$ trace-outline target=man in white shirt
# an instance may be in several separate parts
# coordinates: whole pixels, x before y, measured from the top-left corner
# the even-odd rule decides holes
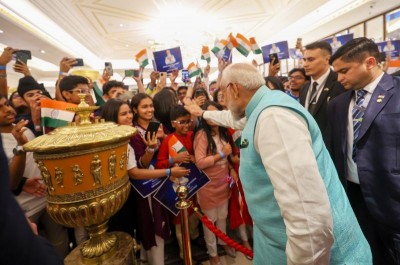
[[[333,164],[323,142],[322,137],[317,125],[308,112],[295,101],[283,93],[269,90],[266,86],[263,78],[254,67],[248,64],[232,64],[223,71],[220,85],[229,111],[203,111],[193,103],[187,102],[187,109],[193,114],[212,121],[222,126],[242,129],[240,176],[250,212],[254,222],[254,264],[258,265],[265,264],[265,257],[272,264],[371,264],[371,253],[348,201]]]
[[[38,223],[40,220],[45,229],[47,238],[55,248],[61,257],[65,257],[68,253],[68,237],[66,229],[60,225],[55,223],[46,212],[46,198],[43,185],[41,183],[40,172],[35,162],[31,152],[25,153],[22,148],[22,145],[35,138],[34,134],[27,128],[22,127],[28,123],[23,120],[16,125],[13,124],[16,114],[13,108],[9,105],[8,100],[4,96],[0,95],[0,129],[4,151],[7,157],[10,169],[10,174],[14,179],[23,177],[18,185],[18,190],[16,199],[26,215],[31,222]]]

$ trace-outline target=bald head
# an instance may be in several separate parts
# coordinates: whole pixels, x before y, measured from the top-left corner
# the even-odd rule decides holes
[[[229,65],[223,72],[221,82],[225,84],[234,83],[242,85],[246,89],[250,90],[254,90],[259,88],[266,83],[263,77],[253,65],[245,63],[238,63]]]

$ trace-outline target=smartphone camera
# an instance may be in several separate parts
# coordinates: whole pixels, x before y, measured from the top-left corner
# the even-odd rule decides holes
[[[279,61],[278,54],[276,53],[273,53],[269,54],[269,60],[271,64],[273,60],[274,61],[273,64],[274,65],[278,63],[279,63]]]
[[[70,66],[74,66],[72,67],[80,66],[84,66],[84,63],[82,58],[77,58],[74,60],[78,61],[74,64]]]

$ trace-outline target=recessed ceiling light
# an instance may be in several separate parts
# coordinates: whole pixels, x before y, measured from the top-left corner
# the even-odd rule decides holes
[[[41,53],[44,54],[46,53],[44,50],[40,50]]]
[[[4,33],[4,31],[0,29],[0,34],[3,33]]]
[[[121,27],[125,26],[121,23],[121,24],[118,25]]]
[[[127,45],[126,43],[125,47],[129,47],[128,43]]]

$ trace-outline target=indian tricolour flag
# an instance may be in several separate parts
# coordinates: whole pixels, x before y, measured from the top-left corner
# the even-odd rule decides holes
[[[64,126],[68,125],[68,123],[73,121],[76,112],[66,110],[68,109],[66,108],[77,107],[77,105],[60,101],[53,100],[47,99],[42,99],[40,105],[41,103],[41,123],[44,130],[46,132],[50,131],[55,128]]]
[[[238,43],[238,45],[236,48],[240,53],[246,57],[247,57],[251,50],[251,44],[249,40],[241,34],[239,32],[236,36],[236,39]]]
[[[219,56],[224,49],[228,44],[229,42],[226,40],[222,39],[218,41],[212,49],[211,51],[214,53],[217,58],[221,57]]]
[[[176,137],[175,135],[172,135],[168,142],[169,157],[173,157],[182,152],[187,151],[187,150],[183,145]]]
[[[227,47],[232,50],[233,48],[237,48],[239,44],[236,39],[231,32],[228,37],[228,39],[229,43],[228,43]]]
[[[201,58],[202,60],[206,60],[208,64],[209,64],[211,60],[209,48],[208,46],[204,46],[202,47]]]
[[[187,68],[189,73],[189,77],[191,78],[200,74],[201,73],[201,69],[198,67],[196,65],[193,61],[192,64],[191,62]]]
[[[105,105],[105,101],[103,97],[103,93],[101,89],[99,87],[97,83],[98,82],[93,82],[93,88],[96,100],[96,104],[97,106],[101,106]]]
[[[235,146],[240,147],[241,140],[241,136],[242,132],[241,130],[237,130],[232,134],[232,138],[234,142]]]
[[[144,49],[140,51],[135,55],[135,59],[139,64],[140,66],[144,68],[145,66],[149,64],[148,55],[147,56],[147,51],[148,50]]]
[[[256,41],[254,37],[251,37],[249,40],[249,41],[251,44],[251,48],[254,54],[261,54],[262,52],[262,51]]]

